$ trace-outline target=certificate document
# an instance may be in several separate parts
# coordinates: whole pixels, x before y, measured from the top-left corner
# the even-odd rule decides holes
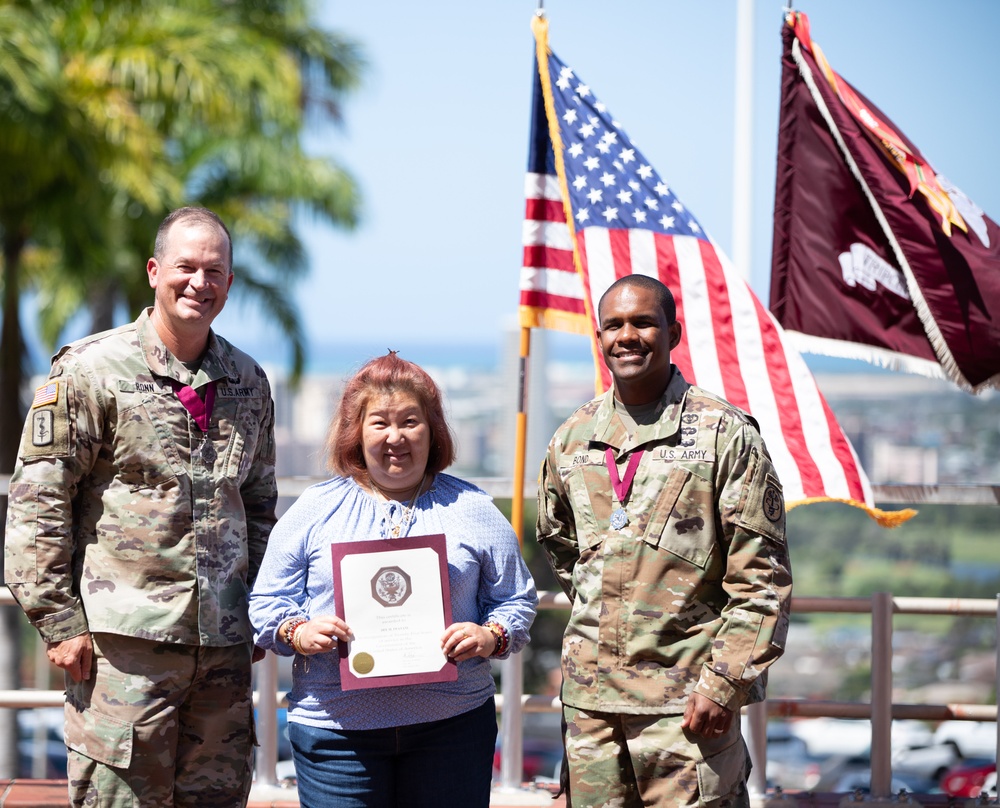
[[[333,575],[336,612],[352,630],[352,640],[339,644],[341,684],[343,690],[457,680],[457,666],[441,650],[440,637],[451,622],[450,596],[445,535],[436,534],[387,540],[338,543],[332,545]]]

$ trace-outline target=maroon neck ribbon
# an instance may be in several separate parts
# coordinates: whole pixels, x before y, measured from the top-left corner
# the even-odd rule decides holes
[[[207,433],[209,428],[209,424],[215,400],[215,381],[211,382],[207,385],[204,402],[193,387],[182,385],[177,380],[171,380],[172,385],[179,400],[188,411],[202,432]]]
[[[606,463],[615,495],[619,504],[624,505],[627,499],[640,460],[644,450],[634,451],[630,454],[624,477],[620,478],[612,447],[606,450]]]

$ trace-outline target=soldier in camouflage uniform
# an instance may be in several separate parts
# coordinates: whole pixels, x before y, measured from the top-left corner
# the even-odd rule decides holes
[[[69,792],[73,806],[189,806],[229,808],[246,804],[250,786],[253,715],[250,689],[252,633],[248,618],[248,595],[275,519],[273,408],[267,379],[257,363],[211,331],[211,323],[223,307],[233,278],[231,237],[218,216],[202,208],[181,208],[162,222],[147,270],[156,301],[132,324],[87,338],[62,349],[54,359],[48,381],[35,392],[10,487],[5,549],[5,581],[47,645],[49,659],[67,672],[66,741],[69,751]]]
[[[643,806],[747,806],[748,754],[740,732],[739,708],[763,698],[766,668],[781,655],[786,637],[791,584],[781,487],[753,418],[719,398],[687,383],[669,357],[682,335],[668,287],[649,277],[632,275],[615,282],[600,301],[598,338],[615,388],[577,410],[554,436],[540,474],[537,537],[572,605],[562,652],[564,720],[572,808],[629,808]]]

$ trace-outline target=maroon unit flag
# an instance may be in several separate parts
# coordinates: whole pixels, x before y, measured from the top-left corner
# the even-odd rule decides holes
[[[899,370],[947,378],[970,392],[1000,385],[1000,228],[956,186],[934,170],[918,150],[879,109],[833,71],[810,35],[807,16],[792,12],[783,29],[783,56],[770,309],[800,350],[865,360]]]
[[[871,489],[853,449],[799,354],[788,344],[781,329],[695,217],[640,152],[589,85],[547,47],[547,20],[537,16],[532,24],[536,38],[535,99],[529,165],[524,269],[521,278],[522,326],[533,326],[539,313],[558,312],[558,323],[584,323],[583,329],[594,338],[596,301],[615,280],[631,273],[658,277],[672,290],[684,328],[680,345],[670,354],[688,381],[719,394],[756,417],[780,477],[788,505],[835,500],[863,508],[883,525],[895,525],[910,517],[914,511],[881,512],[874,508]],[[608,389],[612,380],[594,343],[599,389]]]

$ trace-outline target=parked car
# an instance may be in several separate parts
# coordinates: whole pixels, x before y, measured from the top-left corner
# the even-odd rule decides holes
[[[814,790],[821,779],[826,758],[811,753],[805,740],[797,735],[783,722],[769,722],[767,728],[767,745],[766,768],[768,784],[787,790]]]
[[[851,792],[858,789],[868,792],[871,775],[871,756],[866,752],[861,754],[837,756],[833,756],[826,761],[822,775],[814,790],[824,792]],[[908,768],[892,763],[892,778],[891,791],[897,794],[902,788],[911,793],[928,793],[937,790],[938,785],[930,770],[925,770],[918,767]]]
[[[920,785],[919,791],[929,791],[939,787],[942,777],[951,769],[963,761],[961,754],[953,743],[933,743],[928,745],[896,750],[892,757],[892,769],[894,774],[899,774],[903,779],[913,781]]]
[[[975,798],[986,789],[986,782],[988,777],[996,773],[996,760],[977,759],[969,759],[949,770],[941,779],[941,787],[945,794],[954,797]]]
[[[549,781],[558,780],[563,755],[562,744],[554,745],[550,742],[526,738],[522,740],[523,758],[523,780],[528,783],[536,780]],[[502,752],[501,745],[498,738],[493,760],[494,780],[499,779],[502,765]]]
[[[558,712],[524,712],[522,718],[523,778],[526,782],[538,780],[547,782],[558,779],[563,755],[561,716]],[[500,778],[502,759],[501,738],[498,737],[494,758],[494,779]]]
[[[277,757],[279,761],[288,760],[292,760],[292,753],[288,731],[287,708],[278,708],[276,713],[277,723]],[[255,720],[256,718],[256,709],[255,711]]]
[[[295,773],[290,741],[288,733],[287,708],[278,708],[276,713],[277,727],[277,759],[275,776],[278,781],[294,780]],[[255,721],[260,721],[255,708]]]
[[[18,741],[18,777],[29,778],[35,774],[35,759],[40,756],[44,760],[43,777],[50,779],[62,779],[66,777],[67,765],[67,752],[64,740],[64,712],[61,707],[21,709],[17,713]]]
[[[995,722],[987,722],[956,720],[949,720],[941,723],[934,732],[934,742],[938,744],[951,743],[955,745],[963,757],[995,758],[997,749],[997,726]]]
[[[839,793],[844,792],[850,793],[857,791],[868,793],[871,789],[871,769],[849,772],[843,775],[833,786],[832,791]],[[921,790],[912,782],[893,775],[890,784],[890,792],[895,795],[902,791],[913,793]]]

